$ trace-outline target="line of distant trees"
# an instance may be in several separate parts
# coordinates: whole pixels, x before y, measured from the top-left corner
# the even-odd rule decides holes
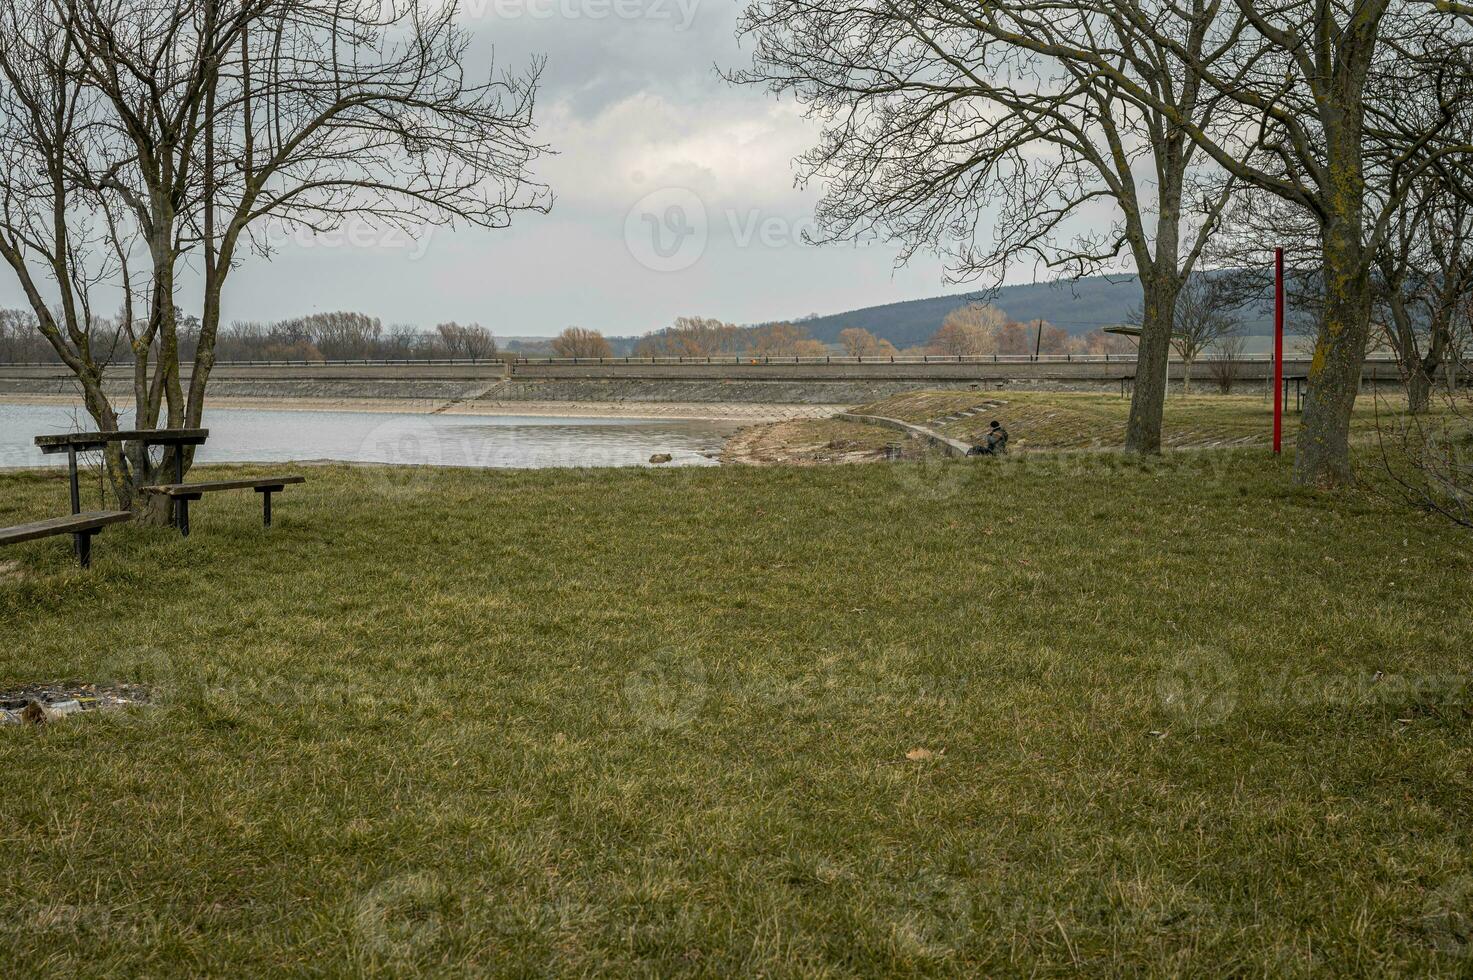
[[[949,313],[926,347],[916,353],[955,355],[1021,354],[1133,354],[1136,347],[1130,338],[1097,329],[1081,336],[1072,336],[1065,330],[1045,320],[1024,323],[1010,318],[1001,310],[989,304],[974,304]]]
[[[501,350],[491,330],[479,324],[442,323],[428,330],[412,324],[387,323],[366,314],[344,311],[314,314],[277,321],[235,321],[222,328],[216,343],[217,360],[327,361],[365,359],[402,359],[491,358]],[[785,322],[746,326],[690,315],[641,338],[607,338],[597,330],[574,326],[545,342],[512,344],[507,350],[522,354],[564,357],[610,357],[620,353],[646,357],[767,356],[821,357],[836,349],[810,336],[805,326]],[[1040,338],[1038,323],[1019,323],[991,305],[971,305],[952,311],[926,345],[902,349],[865,329],[852,327],[839,331],[837,350],[844,355],[870,357],[933,355],[1029,354],[1037,348],[1042,353],[1132,353],[1134,345],[1126,338],[1098,331],[1077,338],[1044,321]],[[30,311],[0,309],[0,362],[57,362],[55,350],[42,336]],[[93,318],[90,341],[95,357],[106,363],[127,363],[133,356],[115,318]],[[178,313],[178,340],[181,356],[192,357],[198,341],[199,320],[182,312]]]
[[[1097,329],[1077,337],[1046,321],[1019,322],[991,304],[971,304],[950,312],[926,344],[899,349],[891,342],[857,326],[840,330],[835,346],[813,338],[802,325],[784,322],[745,326],[699,316],[678,317],[672,325],[638,338],[607,338],[598,330],[573,325],[549,340],[507,344],[507,352],[535,356],[596,358],[629,354],[644,357],[781,356],[820,357],[835,353],[864,357],[937,355],[1134,354],[1133,340]],[[364,359],[487,359],[502,350],[491,330],[477,323],[444,322],[428,330],[414,324],[390,323],[362,313],[344,311],[312,314],[278,321],[235,321],[222,328],[216,342],[217,360],[330,361]],[[0,309],[0,362],[57,361],[55,350],[42,336],[30,311]],[[89,343],[101,362],[126,363],[133,357],[116,319],[93,318]],[[177,313],[180,356],[193,357],[199,334],[199,320],[181,312]],[[1196,343],[1184,356],[1196,356],[1207,343]],[[1232,330],[1219,324],[1210,339]]]
[[[442,323],[429,330],[410,324],[384,324],[380,319],[356,312],[329,312],[272,322],[236,321],[221,328],[214,347],[217,360],[279,360],[320,361],[364,359],[400,359],[491,358],[499,352],[493,332],[479,324]],[[38,328],[34,314],[27,310],[0,309],[0,362],[59,362],[59,357]],[[89,344],[96,359],[103,363],[129,363],[134,357],[119,320],[95,316],[89,324]],[[194,358],[201,326],[198,318],[179,313],[177,333],[180,356]]]

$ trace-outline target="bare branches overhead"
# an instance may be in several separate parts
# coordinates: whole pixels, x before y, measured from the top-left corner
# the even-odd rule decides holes
[[[268,254],[284,228],[326,231],[349,219],[405,228],[460,222],[488,228],[504,227],[517,212],[546,210],[551,198],[528,169],[541,149],[533,137],[532,114],[540,64],[479,80],[464,73],[468,35],[456,25],[454,5],[424,0],[15,0],[0,12],[0,255],[18,276],[50,342],[83,383],[90,410],[104,429],[116,418],[97,381],[102,365],[91,335],[97,287],[108,286],[122,294],[121,326],[133,351],[136,424],[198,425],[210,372],[224,283],[247,248]],[[176,278],[182,261],[194,262],[205,278],[198,342],[185,389],[177,343]],[[128,467],[112,459],[115,475]]]

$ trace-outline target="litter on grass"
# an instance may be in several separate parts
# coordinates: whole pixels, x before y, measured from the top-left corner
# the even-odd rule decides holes
[[[135,685],[78,684],[36,684],[0,690],[0,726],[28,724],[40,725],[58,722],[76,714],[150,703],[148,689]]]

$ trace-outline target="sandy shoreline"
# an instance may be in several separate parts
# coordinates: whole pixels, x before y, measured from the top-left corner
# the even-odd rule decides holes
[[[434,399],[315,398],[254,398],[221,396],[208,399],[207,407],[227,409],[379,413],[592,418],[609,418],[765,422],[828,417],[847,408],[839,405],[778,404],[726,402],[603,402],[539,401],[535,402],[479,401],[448,402]],[[0,404],[81,407],[79,399],[65,395],[0,393]]]

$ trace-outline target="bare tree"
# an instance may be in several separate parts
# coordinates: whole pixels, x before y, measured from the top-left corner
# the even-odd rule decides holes
[[[1473,403],[1465,390],[1454,387],[1443,393],[1443,410],[1437,413],[1393,414],[1389,417],[1378,416],[1378,442],[1382,475],[1387,477],[1397,496],[1405,503],[1416,508],[1439,514],[1466,528],[1473,528]]]
[[[592,358],[612,357],[612,350],[608,342],[601,333],[595,330],[578,327],[568,327],[552,340],[552,346],[556,355],[560,357],[571,358],[587,357]]]
[[[893,356],[898,352],[890,341],[878,337],[863,328],[850,327],[842,329],[838,335],[839,343],[850,357],[874,357]]]
[[[636,347],[641,357],[703,357],[739,353],[747,346],[742,328],[713,318],[693,317],[678,317],[673,325],[644,337]]]
[[[1269,6],[1250,0],[1191,0],[1189,5],[1119,1],[1114,19],[1133,37],[1167,52],[1181,74],[1192,77],[1221,100],[1211,126],[1195,124],[1119,68],[1110,50],[1094,50],[1085,57],[1128,97],[1174,118],[1218,166],[1241,182],[1282,199],[1314,226],[1322,297],[1308,396],[1296,453],[1295,478],[1300,484],[1333,485],[1352,480],[1348,431],[1369,333],[1372,264],[1394,216],[1416,179],[1431,166],[1465,166],[1470,147],[1447,127],[1452,107],[1469,96],[1464,52],[1469,40],[1468,16],[1433,0],[1291,0]],[[1208,43],[1195,49],[1178,41],[1182,25],[1198,23],[1209,18]]]
[[[1009,321],[1003,310],[989,304],[970,304],[947,313],[938,331],[929,340],[929,347],[932,353],[953,356],[970,356],[997,353],[996,332]]]
[[[1416,414],[1428,411],[1432,386],[1437,373],[1453,359],[1458,316],[1473,293],[1473,188],[1451,187],[1445,178],[1461,176],[1435,167],[1422,175],[1408,199],[1397,210],[1377,252],[1374,283],[1386,339],[1398,361],[1406,386],[1409,412]]]
[[[1215,358],[1209,362],[1210,373],[1221,395],[1231,394],[1238,379],[1240,364],[1246,348],[1246,339],[1234,323],[1233,328],[1217,337],[1211,347]]]
[[[441,349],[447,357],[477,359],[493,357],[497,351],[497,345],[490,330],[478,324],[462,325],[454,321],[436,325],[435,333]]]
[[[0,309],[0,362],[12,363],[53,359],[55,355],[38,332],[36,316],[29,310],[12,309]]]
[[[827,352],[823,344],[810,338],[806,329],[790,323],[766,324],[749,332],[748,352],[761,356],[804,356],[809,357],[822,356]]]
[[[1137,349],[1134,340],[1129,336],[1113,333],[1107,333],[1104,329],[1096,328],[1077,339],[1082,352],[1095,355],[1124,356],[1133,355]]]
[[[329,230],[349,218],[407,229],[456,220],[487,227],[503,227],[517,210],[547,208],[547,198],[528,177],[527,164],[539,149],[531,140],[531,112],[538,65],[525,75],[472,83],[461,68],[468,36],[456,24],[454,6],[419,0],[385,5],[359,0],[15,0],[0,11],[0,253],[18,278],[47,339],[78,380],[87,409],[102,430],[118,429],[118,413],[102,386],[106,344],[92,303],[102,288],[122,294],[120,329],[132,354],[134,425],[199,426],[216,349],[225,282],[247,251],[271,254],[274,228]],[[134,506],[138,488],[156,481],[160,465],[133,443],[106,458],[118,504]],[[192,357],[183,362],[176,299],[180,269],[190,260],[203,274],[203,299]]]
[[[1234,293],[1231,284],[1223,277],[1199,272],[1185,278],[1175,306],[1171,345],[1183,362],[1183,394],[1189,394],[1195,362],[1210,348],[1239,333],[1242,325],[1233,308]],[[1141,321],[1141,313],[1138,307],[1129,319],[1138,326]]]
[[[826,124],[820,144],[799,160],[801,180],[822,179],[829,190],[817,210],[822,241],[849,240],[879,233],[902,243],[902,262],[923,248],[949,257],[953,279],[1000,275],[1011,263],[1030,259],[1062,274],[1081,275],[1133,264],[1145,292],[1145,320],[1126,442],[1130,451],[1158,452],[1173,308],[1182,279],[1193,267],[1232,185],[1228,179],[1206,185],[1199,152],[1187,129],[1208,126],[1223,96],[1175,69],[1175,49],[1210,61],[1209,11],[1163,23],[1159,40],[1136,29],[1130,17],[1105,0],[1062,5],[1006,0],[979,5],[961,0],[859,0],[750,0],[741,29],[755,41],[753,67],[732,77],[795,96]],[[1096,228],[1100,204],[1113,206],[1113,220],[1105,231],[1074,233],[1072,227]],[[1151,98],[1131,100],[1116,79],[1123,75]],[[994,228],[990,243],[980,229],[986,221]]]

